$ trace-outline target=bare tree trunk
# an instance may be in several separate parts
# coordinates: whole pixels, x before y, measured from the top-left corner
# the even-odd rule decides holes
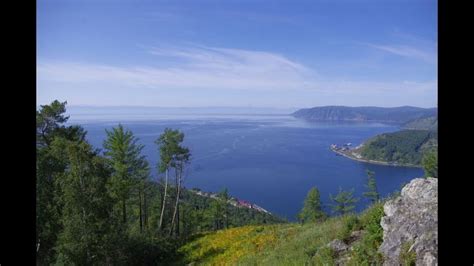
[[[161,230],[162,228],[163,217],[166,203],[167,190],[168,182],[168,168],[166,169],[165,180],[165,185],[163,201],[162,206],[161,214],[160,218],[159,225],[158,229]]]
[[[176,235],[179,236],[180,234],[180,209],[178,204],[177,208],[176,227]]]
[[[176,172],[176,188],[177,186],[176,199],[175,206],[173,215],[172,220],[170,232],[170,237],[174,229],[176,218],[178,209],[180,194],[180,187],[181,183],[180,179],[181,173],[181,169],[180,166],[178,172]]]

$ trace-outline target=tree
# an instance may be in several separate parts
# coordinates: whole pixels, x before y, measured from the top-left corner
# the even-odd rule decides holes
[[[36,192],[36,241],[37,263],[43,265],[51,264],[56,254],[54,247],[57,239],[58,234],[62,227],[60,219],[62,210],[62,207],[57,199],[61,194],[61,188],[56,186],[55,182],[57,178],[61,178],[61,173],[64,172],[67,165],[67,159],[54,153],[51,145],[55,140],[60,139],[72,141],[78,143],[84,141],[86,132],[79,126],[71,126],[67,127],[63,125],[69,118],[63,114],[66,112],[66,102],[61,103],[55,99],[51,104],[40,106],[40,110],[36,111]]]
[[[425,173],[425,177],[431,177],[438,178],[438,152],[437,148],[426,152],[422,160],[422,165]]]
[[[172,160],[170,165],[174,168],[175,172],[176,195],[175,206],[171,223],[170,236],[174,228],[176,225],[176,234],[179,235],[179,205],[181,193],[181,188],[183,180],[183,175],[185,168],[189,161],[191,155],[189,149],[180,145],[184,138],[184,133],[178,133],[179,138],[177,140],[178,144],[173,155],[174,159]]]
[[[57,99],[49,105],[41,105],[39,111],[36,111],[36,123],[37,145],[49,145],[52,140],[52,133],[64,123],[68,120],[69,116],[64,116],[65,111],[66,111],[65,107],[67,103],[66,101],[61,103]]]
[[[105,160],[96,154],[88,143],[84,142],[77,143],[59,139],[55,143],[57,153],[67,158],[68,166],[57,181],[62,190],[60,200],[63,205],[62,219],[63,229],[60,233],[58,240],[57,249],[59,254],[56,263],[61,264],[86,265],[108,264],[114,258],[112,251],[116,233],[114,226],[114,221],[111,210],[114,202],[108,195],[106,185],[111,172],[107,166]]]
[[[224,228],[228,228],[229,226],[229,209],[228,202],[230,199],[230,197],[228,193],[228,189],[226,188],[224,189],[219,194],[219,199],[221,202],[222,206],[221,211],[222,209],[223,222],[223,226]]]
[[[220,200],[219,198],[212,201],[210,208],[210,218],[212,219],[213,223],[213,228],[214,230],[218,230],[223,228],[223,207],[222,200]]]
[[[304,205],[301,211],[298,215],[299,220],[303,223],[310,222],[315,222],[324,220],[326,217],[326,215],[322,209],[320,198],[320,193],[317,187],[312,187],[309,191],[304,202]]]
[[[374,203],[378,201],[380,197],[380,196],[377,190],[376,182],[375,178],[375,174],[373,171],[367,170],[368,179],[367,180],[367,186],[366,184],[367,191],[363,193],[363,196],[367,197],[372,203]]]
[[[141,195],[143,180],[147,178],[149,171],[148,164],[145,158],[141,153],[143,145],[137,143],[138,139],[134,137],[133,132],[124,129],[120,123],[119,126],[111,131],[106,130],[107,138],[103,144],[105,151],[104,153],[111,168],[113,169],[111,178],[108,185],[111,196],[115,199],[117,199],[121,206],[117,206],[117,208],[121,209],[122,217],[122,221],[124,225],[127,223],[127,202],[134,187],[139,189],[139,196],[141,199]],[[142,207],[140,198],[139,202],[140,212]],[[142,225],[142,221],[140,221],[140,228]]]
[[[159,146],[160,160],[158,164],[158,169],[160,173],[165,173],[165,178],[164,193],[160,218],[158,229],[161,230],[163,225],[163,220],[167,197],[169,170],[171,166],[175,167],[179,164],[178,162],[180,159],[180,155],[185,153],[180,145],[184,138],[184,134],[178,130],[174,130],[167,128],[164,131],[155,142]]]
[[[336,203],[333,205],[332,209],[334,213],[338,213],[342,215],[352,212],[355,207],[355,203],[359,200],[358,198],[354,198],[353,195],[354,189],[353,189],[349,191],[345,191],[340,188],[339,189],[339,193],[334,197],[330,194],[330,199]]]

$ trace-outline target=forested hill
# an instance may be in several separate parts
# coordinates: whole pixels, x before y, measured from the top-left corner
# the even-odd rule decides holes
[[[406,129],[421,130],[437,130],[438,126],[438,120],[437,116],[428,116],[430,117],[425,117],[412,120],[402,125],[402,127]]]
[[[360,121],[383,122],[388,123],[403,124],[413,120],[437,115],[437,108],[423,108],[407,106],[387,108],[383,107],[358,107],[336,106],[325,106],[319,107],[301,109],[291,114],[295,117],[305,119],[311,121]]]
[[[425,153],[435,150],[437,151],[438,140],[437,131],[423,130],[403,130],[398,132],[388,133],[378,135],[366,141],[362,147],[357,151],[364,159],[396,163],[404,165],[421,165],[422,159]]]

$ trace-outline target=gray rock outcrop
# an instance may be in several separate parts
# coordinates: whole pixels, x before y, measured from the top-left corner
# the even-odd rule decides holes
[[[403,245],[410,245],[408,252],[414,251],[416,254],[416,265],[438,265],[437,259],[438,249],[438,180],[435,178],[415,178],[402,189],[400,196],[385,203],[384,208],[385,215],[381,220],[381,225],[384,231],[383,242],[379,249],[384,256],[384,265],[401,265],[400,258],[400,252]]]

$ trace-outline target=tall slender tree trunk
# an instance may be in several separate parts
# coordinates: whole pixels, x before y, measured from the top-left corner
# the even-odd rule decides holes
[[[170,232],[170,237],[172,233],[174,228],[177,215],[178,208],[179,202],[180,194],[181,174],[181,168],[176,174],[176,188],[177,186],[176,199],[175,206],[173,215],[172,220]]]
[[[178,204],[177,210],[176,225],[176,235],[179,236],[180,234],[180,209]]]
[[[163,219],[164,213],[166,202],[167,193],[168,179],[168,169],[166,169],[165,180],[164,196],[163,199],[161,213],[159,224],[159,225],[158,229],[161,230],[162,228]]]
[[[141,192],[142,188],[140,188],[139,191],[139,217],[140,229],[140,233],[144,232],[143,231],[143,223],[142,206],[142,194]]]

